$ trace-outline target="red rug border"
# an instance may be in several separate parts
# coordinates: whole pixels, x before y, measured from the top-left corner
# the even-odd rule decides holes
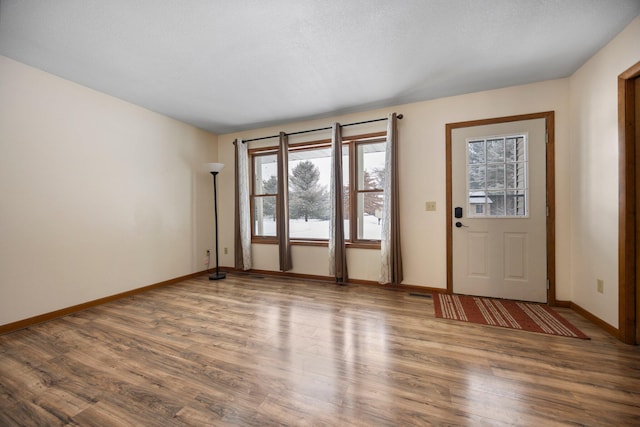
[[[438,293],[433,293],[434,313],[436,318],[458,321],[476,324],[484,326],[497,327],[519,331],[532,332],[552,336],[590,340],[591,338],[585,334],[549,306],[547,304],[525,301],[514,300],[458,294],[445,294],[448,296],[471,300],[478,298],[485,300],[501,301],[507,305],[511,305],[519,303],[541,306],[544,310],[573,332],[576,336],[572,336],[546,332],[542,330],[522,329],[500,325],[493,325],[489,324],[484,321],[477,321],[451,318],[443,316],[440,298],[443,296]]]

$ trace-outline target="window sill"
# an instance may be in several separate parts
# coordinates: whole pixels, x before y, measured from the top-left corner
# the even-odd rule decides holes
[[[348,248],[361,249],[376,249],[378,250],[382,247],[379,241],[366,242],[365,240],[360,242],[346,242],[345,246]],[[322,247],[328,247],[328,241],[320,240],[306,240],[295,239],[291,240],[291,246],[299,246]],[[277,245],[278,241],[274,239],[266,238],[253,238],[251,244],[268,244]]]

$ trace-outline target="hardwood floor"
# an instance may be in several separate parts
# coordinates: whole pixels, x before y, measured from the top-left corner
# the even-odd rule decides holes
[[[622,344],[570,310],[557,310],[593,339],[588,341],[434,319],[432,299],[372,286],[338,286],[321,282],[231,274],[224,280],[210,282],[206,276],[146,292],[0,337],[0,425],[162,426],[181,425],[396,425],[570,425],[607,426],[640,425],[640,348]]]

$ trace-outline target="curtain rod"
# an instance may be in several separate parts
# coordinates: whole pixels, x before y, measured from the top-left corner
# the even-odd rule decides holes
[[[364,124],[381,121],[388,120],[386,116],[385,118],[381,118],[351,123],[341,125],[341,127],[345,127],[350,126]],[[288,133],[285,135],[295,135],[313,132],[324,130],[328,130],[332,129],[332,125],[328,127],[325,127],[307,130]],[[242,140],[243,143],[273,138],[276,138],[280,136],[280,134],[269,136]],[[396,119],[403,119],[403,114],[398,114]]]

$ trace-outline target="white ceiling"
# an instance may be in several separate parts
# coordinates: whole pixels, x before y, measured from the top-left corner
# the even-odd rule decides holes
[[[640,13],[640,0],[168,0],[0,0],[0,54],[78,83],[219,134],[311,118],[315,118],[569,76]]]

